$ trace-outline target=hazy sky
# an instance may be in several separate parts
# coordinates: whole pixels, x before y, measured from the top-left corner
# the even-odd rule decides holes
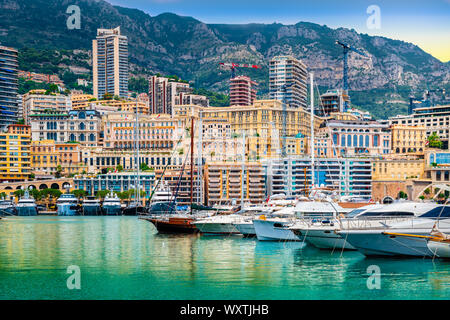
[[[269,23],[277,22],[287,24],[292,24],[302,21],[312,22],[326,25],[333,28],[340,27],[353,28],[359,32],[412,42],[442,61],[450,61],[450,0],[346,0],[311,0],[307,1],[299,0],[160,0],[106,0],[112,4],[141,9],[153,16],[166,12],[170,12],[186,16],[190,16],[207,23],[248,23],[252,22]],[[370,5],[377,5],[380,10],[380,29],[368,28],[367,21],[370,15],[367,10]]]

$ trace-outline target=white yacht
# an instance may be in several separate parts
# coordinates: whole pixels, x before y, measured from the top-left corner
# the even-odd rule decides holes
[[[83,214],[89,216],[94,216],[101,215],[102,211],[99,199],[93,196],[87,196],[83,201],[82,205],[83,207]]]
[[[213,235],[224,235],[239,234],[239,232],[233,224],[233,223],[242,218],[241,215],[235,214],[229,214],[227,215],[217,215],[198,220],[194,222],[194,224],[202,234]]]
[[[447,234],[450,233],[450,206],[445,206],[431,203],[413,202],[400,203],[387,205],[383,209],[373,210],[370,212],[376,219],[374,220],[356,219],[337,232],[349,243],[359,251],[368,256],[374,255],[381,256],[393,256],[397,255],[410,256],[430,257],[434,255],[428,246],[429,237],[432,231],[436,228]],[[381,219],[388,215],[387,219]],[[395,214],[398,218],[394,219]]]
[[[1,198],[0,201],[0,216],[11,215],[17,215],[17,209],[14,203],[10,200],[6,200],[3,198]]]
[[[37,206],[34,198],[30,196],[29,191],[25,190],[24,196],[18,201],[17,208],[17,214],[20,216],[36,216],[37,214]]]
[[[173,195],[168,185],[162,183],[155,191],[152,197],[151,202],[151,203],[158,202],[172,202],[175,200]]]
[[[347,219],[353,219],[364,218],[368,211],[384,207],[382,206],[384,205],[377,204],[373,205],[369,205],[359,208],[353,210],[344,216],[337,215],[332,219],[328,219],[303,220],[299,221],[290,228],[296,235],[305,238],[306,242],[320,249],[336,249],[357,250],[347,242],[340,235],[335,232],[341,228],[341,224],[345,224]],[[343,212],[339,212],[340,215]]]
[[[323,221],[332,219],[338,213],[343,213],[347,210],[334,203],[318,201],[299,201],[295,207],[288,207],[272,213],[273,217],[254,220],[253,222],[258,240],[269,241],[305,241],[304,237],[295,234],[291,228],[298,223],[307,223],[304,221]]]
[[[238,231],[241,234],[245,237],[256,237],[256,232],[253,224],[253,220],[259,216],[264,215],[264,216],[269,215],[276,210],[280,210],[277,208],[268,207],[262,206],[264,207],[248,207],[241,210],[241,219],[236,219],[233,223],[234,226]]]
[[[78,215],[79,213],[78,209],[79,209],[78,205],[79,203],[78,199],[74,196],[74,194],[69,193],[65,193],[60,196],[57,201],[57,214],[60,216],[71,216]]]
[[[202,234],[217,235],[221,235],[240,234],[239,230],[235,226],[234,224],[241,221],[246,218],[250,218],[254,217],[257,212],[261,209],[257,207],[249,207],[244,209],[240,209],[239,207],[230,211],[203,218],[198,219],[194,224],[199,230]]]
[[[121,209],[122,211],[121,204],[120,200],[116,194],[112,192],[106,196],[104,200],[102,205],[103,213],[106,215],[121,215]]]

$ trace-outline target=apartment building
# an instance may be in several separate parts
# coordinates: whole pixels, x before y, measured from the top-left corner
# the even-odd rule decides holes
[[[2,46],[0,46],[0,130],[6,129],[9,124],[15,123],[18,117],[18,104],[17,100],[18,90],[18,52],[16,49]]]
[[[53,93],[49,94],[46,94],[46,90],[40,89],[32,90],[27,93],[23,95],[23,114],[26,124],[30,124],[30,115],[35,114],[44,113],[50,111],[61,113],[65,113],[69,111],[72,107],[72,101],[70,97],[65,95]]]
[[[235,106],[219,108],[203,108],[198,106],[188,105],[183,105],[175,106],[174,111],[175,116],[181,118],[189,119],[190,116],[197,118],[202,115],[203,119],[223,119],[229,122],[232,134],[237,137],[242,136],[244,131],[247,138],[247,154],[253,154],[255,158],[272,157],[277,157],[282,147],[284,130],[283,119],[284,114],[282,102],[275,100],[256,100],[252,106]],[[287,147],[295,141],[299,141],[297,137],[300,132],[304,137],[310,136],[310,113],[302,108],[286,108],[286,143]],[[314,126],[316,132],[325,119],[315,116]]]
[[[52,83],[62,87],[64,87],[64,82],[60,79],[58,75],[54,74],[53,75],[43,74],[32,72],[23,71],[19,70],[18,73],[18,77],[28,80],[36,82],[41,82]]]
[[[324,158],[316,159],[314,166],[314,180],[312,177],[311,158],[303,156],[291,156],[285,158],[263,159],[261,162],[264,168],[266,196],[282,193],[289,196],[297,196],[304,195],[306,191],[310,190],[313,185],[334,189],[336,194],[341,196],[360,197],[367,200],[371,200],[372,188],[371,180],[372,174],[372,159],[348,158]]]
[[[5,181],[12,182],[28,180],[31,170],[30,146],[31,142],[31,135],[30,126],[24,125],[12,124],[7,126],[6,130],[0,133],[0,181]]]
[[[264,170],[260,163],[256,162],[246,162],[243,166],[241,162],[211,162],[206,164],[204,168],[205,174],[206,194],[207,204],[210,205],[231,203],[241,204],[241,195],[245,203],[259,203],[263,202],[265,198],[264,177]]]
[[[94,195],[101,190],[108,190],[114,192],[121,192],[136,188],[136,172],[110,172],[106,174],[99,174],[92,176],[74,176],[74,183],[75,189],[85,190],[88,195]],[[139,176],[141,189],[146,192],[146,197],[150,197],[156,181],[154,172],[141,172]]]
[[[176,131],[177,121],[168,115],[139,115],[139,145],[141,150],[172,150],[180,136]],[[125,150],[135,149],[136,133],[136,114],[129,112],[117,112],[108,114],[103,117],[104,139],[104,146],[106,149]]]
[[[269,61],[269,98],[285,102],[292,108],[307,108],[307,68],[301,61],[291,56],[276,56]]]
[[[56,173],[58,164],[59,164],[58,155],[56,151],[55,144],[55,140],[43,140],[39,141],[31,141],[31,162],[32,172],[40,174],[53,175]]]
[[[426,146],[427,138],[427,130],[425,126],[421,125],[415,126],[395,124],[391,126],[392,140],[392,152],[398,154],[403,154],[407,153],[412,154],[423,154]]]
[[[322,116],[328,116],[333,113],[341,113],[345,112],[345,103],[349,101],[349,96],[340,89],[336,89],[332,90],[329,90],[325,93],[320,96],[321,105],[315,110],[315,114]]]
[[[238,76],[231,79],[230,82],[230,106],[248,106],[253,104],[256,99],[257,89],[257,83],[251,80],[251,78],[247,76]]]
[[[32,135],[32,141],[47,140],[53,140],[58,143],[69,142],[79,142],[81,146],[97,146],[102,143],[103,135],[101,128],[101,117],[99,113],[94,110],[72,110],[66,113],[52,112],[46,112],[29,115]]]
[[[450,105],[436,105],[438,106],[426,107],[418,107],[414,109],[412,114],[408,115],[400,115],[391,118],[386,122],[392,125],[425,126],[426,128],[426,133],[427,137],[434,133],[436,133],[444,143],[444,149],[449,149],[450,123]]]
[[[102,99],[106,93],[124,98],[128,97],[128,78],[129,74],[128,57],[128,41],[127,37],[121,34],[120,27],[112,29],[97,29],[97,38],[92,41],[93,69],[93,94],[98,99]]]
[[[181,82],[168,78],[164,77],[160,77],[155,75],[149,78],[149,91],[148,95],[149,99],[150,113],[153,114],[168,114],[173,115],[173,108],[176,103],[176,98],[179,102],[183,100],[182,94],[192,94],[193,90],[189,85],[189,83]]]
[[[209,100],[206,96],[191,94],[184,93],[180,93],[178,97],[175,97],[175,105],[196,105],[204,107],[209,107]]]
[[[418,179],[423,176],[425,167],[425,163],[423,159],[410,159],[406,158],[402,159],[401,158],[393,159],[390,158],[386,159],[374,159],[373,164],[372,181],[404,181],[410,179]]]
[[[391,147],[391,133],[389,125],[380,123],[376,121],[341,121],[331,120],[326,123],[326,127],[323,128],[331,139],[329,144],[337,154],[337,156],[377,156],[390,153]]]
[[[96,99],[93,95],[81,93],[77,94],[71,94],[70,99],[71,97],[71,105],[73,110],[85,109],[89,109],[89,104],[91,100]]]

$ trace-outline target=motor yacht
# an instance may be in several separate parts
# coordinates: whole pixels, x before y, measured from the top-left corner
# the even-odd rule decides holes
[[[0,201],[0,216],[17,215],[17,209],[13,201],[11,200],[7,200],[3,198],[1,198]]]
[[[437,228],[446,234],[450,233],[450,206],[446,205],[445,206],[432,203],[416,202],[406,202],[387,205],[383,208],[369,211],[370,215],[364,219],[355,219],[347,223],[341,230],[337,231],[344,239],[359,251],[367,256],[394,256],[398,255],[403,256],[411,256],[430,257],[434,255],[432,251],[428,248],[429,237],[433,229]]]
[[[109,216],[112,215],[121,215],[122,211],[120,199],[118,198],[117,194],[111,192],[111,193],[106,196],[102,204],[102,210],[104,214]]]
[[[20,216],[36,216],[38,212],[37,210],[37,206],[34,198],[30,196],[29,191],[25,190],[24,196],[18,201],[17,208],[17,214]]]
[[[57,201],[57,214],[60,216],[74,216],[79,214],[79,203],[78,199],[74,196],[74,194],[69,193],[65,193],[60,196]]]
[[[306,242],[320,249],[333,249],[357,250],[347,242],[340,235],[335,232],[340,229],[341,225],[345,223],[347,219],[353,219],[364,218],[368,211],[384,207],[382,206],[384,205],[376,204],[374,205],[369,205],[352,210],[350,213],[346,214],[336,211],[336,216],[331,219],[327,218],[323,219],[312,219],[299,221],[290,228],[297,236],[302,237],[306,240]]]
[[[83,215],[90,216],[95,216],[102,215],[102,209],[100,203],[100,202],[96,197],[92,196],[87,196],[83,201],[82,205],[83,211]]]

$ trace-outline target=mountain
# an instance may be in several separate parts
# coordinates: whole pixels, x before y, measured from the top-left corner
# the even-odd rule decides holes
[[[0,5],[0,40],[3,44],[20,48],[31,47],[42,49],[90,50],[98,28],[111,28],[120,26],[123,34],[128,35],[130,60],[134,64],[146,68],[148,72],[175,75],[193,82],[195,86],[226,93],[230,71],[220,69],[218,63],[222,61],[242,62],[262,65],[263,69],[238,71],[250,76],[260,83],[260,95],[264,97],[268,90],[268,61],[275,55],[290,54],[302,60],[315,75],[315,79],[321,90],[342,86],[342,48],[334,43],[338,39],[351,45],[365,53],[367,58],[351,52],[349,56],[349,85],[356,98],[351,101],[363,109],[371,111],[376,117],[386,117],[398,112],[405,112],[408,95],[420,95],[426,87],[450,87],[450,64],[441,62],[412,43],[358,33],[354,30],[342,28],[332,29],[325,25],[303,22],[294,25],[272,24],[206,24],[191,17],[184,17],[169,13],[151,16],[139,10],[114,6],[102,0],[1,0]],[[69,30],[65,23],[70,14],[66,13],[67,8],[72,4],[79,5],[81,13],[81,29]]]

